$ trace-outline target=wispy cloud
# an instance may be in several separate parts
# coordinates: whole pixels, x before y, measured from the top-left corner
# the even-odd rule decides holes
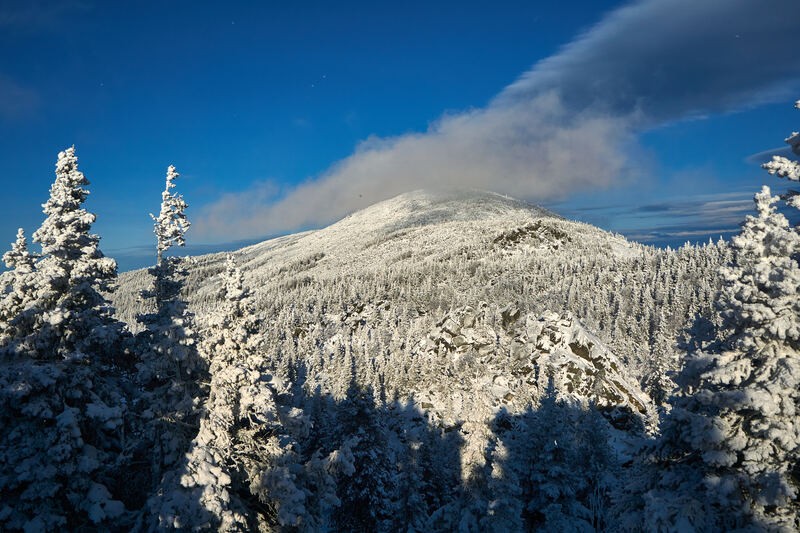
[[[754,191],[732,191],[723,193],[693,195],[686,197],[666,198],[660,202],[637,206],[616,204],[612,205],[599,205],[559,210],[569,217],[596,224],[601,221],[614,230],[633,240],[651,244],[681,244],[687,240],[696,242],[737,233],[745,217],[755,213],[753,195]],[[786,182],[773,187],[773,194],[783,194],[790,187]],[[791,222],[797,222],[795,213],[787,212]]]
[[[687,117],[729,111],[795,95],[790,92],[800,77],[800,58],[796,52],[796,25],[800,17],[800,4],[794,0],[772,0],[767,3],[748,0],[646,0],[632,3],[609,14],[605,19],[554,55],[540,62],[502,93],[497,100],[506,102],[523,101],[545,90],[558,89],[566,104],[575,109],[599,109],[615,114],[636,116],[643,126],[659,124]]]
[[[796,54],[796,21],[800,19],[800,3],[795,0],[773,0],[768,5],[750,0],[643,0],[617,10],[553,56],[542,61],[497,96],[487,107],[442,117],[425,132],[385,139],[371,138],[360,144],[354,154],[318,177],[276,197],[260,194],[263,184],[255,185],[253,191],[226,197],[202,210],[195,229],[205,239],[237,239],[327,223],[352,211],[401,192],[422,187],[473,187],[493,190],[539,202],[565,197],[573,192],[610,187],[645,171],[647,162],[635,145],[636,132],[659,124],[705,114],[730,111],[781,97],[800,77],[800,55]],[[267,200],[254,206],[254,196]]]
[[[564,108],[556,94],[551,92],[527,101],[524,106],[494,107],[443,117],[426,132],[387,139],[371,138],[361,143],[353,155],[340,162],[318,179],[311,180],[274,199],[263,192],[264,184],[258,184],[244,193],[229,195],[202,210],[195,229],[205,238],[238,238],[322,224],[377,201],[412,189],[466,187],[490,189],[528,198],[556,198],[579,188],[607,186],[630,169],[629,164],[634,158],[625,153],[631,141],[625,122],[610,116],[573,114]],[[272,200],[265,203],[255,203],[258,198]]]
[[[797,159],[796,155],[792,152],[791,147],[786,146],[782,147],[778,147],[753,154],[747,157],[745,161],[752,164],[757,164],[759,165],[771,161],[774,156],[779,156],[791,159]]]

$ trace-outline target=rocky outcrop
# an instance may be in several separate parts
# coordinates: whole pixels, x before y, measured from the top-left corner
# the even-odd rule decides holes
[[[520,245],[526,245],[534,247],[550,249],[557,249],[572,240],[568,232],[558,227],[556,220],[540,219],[529,224],[506,231],[502,233],[492,240],[495,245],[507,250],[512,249]]]
[[[654,416],[651,400],[640,388],[635,380],[626,375],[620,360],[578,320],[569,313],[559,315],[548,311],[538,316],[523,312],[513,305],[500,309],[482,303],[478,308],[464,307],[448,313],[428,336],[415,347],[421,357],[449,357],[453,374],[458,374],[461,368],[467,368],[474,376],[471,386],[475,392],[472,396],[480,395],[494,407],[521,407],[539,399],[548,387],[554,387],[558,396],[592,406],[601,411],[615,427],[622,429],[644,428]],[[464,403],[455,391],[448,402]]]

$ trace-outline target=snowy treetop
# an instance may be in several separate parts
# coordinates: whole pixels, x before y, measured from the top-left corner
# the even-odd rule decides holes
[[[180,246],[185,246],[185,233],[191,225],[184,212],[188,206],[181,195],[170,192],[176,186],[174,182],[179,176],[174,166],[170,165],[167,170],[165,188],[162,194],[162,202],[159,216],[150,215],[154,222],[154,231],[157,237],[157,248],[159,260],[164,252],[175,245]]]

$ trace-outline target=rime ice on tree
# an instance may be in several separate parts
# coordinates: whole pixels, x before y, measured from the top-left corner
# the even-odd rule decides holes
[[[800,162],[791,160],[781,156],[773,156],[773,160],[763,165],[763,166],[769,173],[793,181],[800,181]],[[791,148],[794,154],[800,155],[800,132],[793,132],[785,141]],[[796,109],[800,109],[800,99],[795,104]],[[800,205],[795,204],[795,206],[800,207]],[[796,197],[795,195],[795,202],[797,202]]]
[[[157,240],[157,264],[149,270],[153,280],[153,288],[141,292],[142,297],[153,301],[156,311],[139,315],[136,319],[144,325],[149,333],[149,354],[144,357],[153,363],[141,369],[147,374],[151,373],[158,379],[163,379],[168,375],[174,374],[175,379],[181,380],[183,371],[192,371],[195,344],[191,316],[187,309],[186,302],[181,298],[182,278],[184,274],[179,258],[163,256],[174,245],[185,246],[185,233],[190,224],[185,214],[187,205],[182,196],[170,192],[175,186],[174,180],[179,176],[174,166],[168,166],[165,189],[162,193],[162,201],[159,217],[151,216],[155,222],[154,230]]]
[[[156,494],[163,494],[171,491],[182,464],[181,460],[194,436],[199,415],[198,405],[206,379],[203,362],[197,351],[193,317],[181,294],[185,272],[180,258],[164,256],[165,252],[174,245],[184,246],[184,233],[190,225],[184,213],[187,206],[181,196],[170,192],[178,175],[171,165],[167,170],[166,183],[158,218],[152,215],[157,243],[157,264],[148,271],[152,279],[152,288],[141,292],[142,298],[151,303],[152,312],[138,315],[137,319],[146,329],[137,336],[141,361],[137,377],[144,390],[140,404],[143,408],[142,416],[147,422],[144,427],[147,439],[153,443],[152,466],[152,479],[157,485]],[[169,522],[168,515],[175,514],[165,509],[173,504],[166,498],[153,495],[148,502],[146,519],[153,530]],[[171,527],[181,527],[178,522]]]
[[[0,433],[0,530],[52,531],[86,528],[111,529],[122,527],[125,511],[115,479],[124,467],[124,432],[127,397],[112,363],[119,355],[121,328],[102,292],[111,290],[116,277],[116,262],[103,256],[98,247],[99,237],[88,232],[96,217],[81,207],[88,194],[86,177],[78,170],[74,147],[60,153],[49,200],[43,205],[47,218],[33,237],[42,247],[41,259],[28,251],[23,231],[19,230],[15,243],[2,259],[10,269],[11,288],[0,304],[0,336],[4,354],[18,357],[0,358],[0,426],[7,430]]]
[[[665,422],[654,462],[661,468],[645,498],[645,529],[668,527],[727,530],[754,527],[779,531],[796,529],[800,515],[796,472],[800,459],[800,337],[800,235],[774,207],[780,198],[772,196],[766,185],[755,196],[757,216],[748,216],[739,235],[733,238],[733,261],[723,272],[720,312],[726,333],[719,348],[691,355],[679,380],[681,387],[671,402],[674,408]],[[784,173],[777,158],[764,167],[771,173],[794,179],[791,169],[797,164],[784,159]]]
[[[766,347],[774,347],[775,343],[788,344],[797,348],[800,337],[800,299],[798,293],[800,282],[800,269],[795,255],[800,251],[800,234],[790,226],[788,221],[774,206],[780,198],[771,196],[769,187],[765,186],[755,197],[758,216],[748,216],[740,234],[733,238],[735,264],[724,271],[727,282],[724,289],[724,294],[727,305],[722,314],[736,336],[736,343],[745,350],[752,349],[760,352]]]
[[[25,328],[24,321],[32,318],[30,312],[25,312],[32,300],[35,287],[33,276],[36,256],[28,251],[27,242],[23,229],[19,228],[15,242],[11,244],[11,249],[3,255],[3,260],[7,268],[11,270],[9,278],[2,292],[0,303],[0,345],[4,345],[14,337],[17,330]]]
[[[185,233],[191,225],[185,214],[187,206],[181,195],[170,192],[175,186],[174,180],[179,177],[174,166],[170,165],[167,170],[165,189],[162,193],[162,202],[159,216],[150,215],[155,222],[154,229],[157,239],[157,265],[161,265],[164,252],[174,245],[185,246]]]
[[[50,190],[50,199],[42,206],[47,218],[33,235],[33,240],[42,246],[42,258],[35,266],[35,288],[27,292],[33,301],[28,308],[36,310],[15,333],[18,342],[42,357],[66,356],[74,352],[90,352],[110,343],[119,336],[120,326],[113,318],[113,309],[103,295],[113,289],[117,274],[116,261],[103,256],[99,248],[99,237],[89,232],[96,217],[81,207],[90,192],[83,187],[90,184],[78,167],[75,149],[71,147],[59,154],[56,166],[56,178]]]

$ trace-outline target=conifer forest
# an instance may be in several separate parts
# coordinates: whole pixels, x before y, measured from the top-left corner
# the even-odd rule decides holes
[[[29,238],[20,230],[2,258],[7,268],[0,280],[0,531],[348,531],[373,532],[500,531],[798,531],[800,518],[800,232],[784,214],[800,207],[799,194],[773,195],[768,185],[754,191],[754,206],[734,238],[674,249],[650,247],[503,195],[477,190],[415,190],[353,213],[328,227],[279,237],[232,252],[186,257],[178,253],[192,233],[178,170],[168,167],[159,213],[152,216],[156,244],[151,268],[118,274],[116,262],[102,253],[99,236],[91,232],[95,216],[84,208],[90,182],[79,169],[76,148],[59,152],[43,223]],[[777,156],[764,166],[764,182],[800,181],[800,162]],[[800,155],[800,134],[787,138],[794,155]]]

